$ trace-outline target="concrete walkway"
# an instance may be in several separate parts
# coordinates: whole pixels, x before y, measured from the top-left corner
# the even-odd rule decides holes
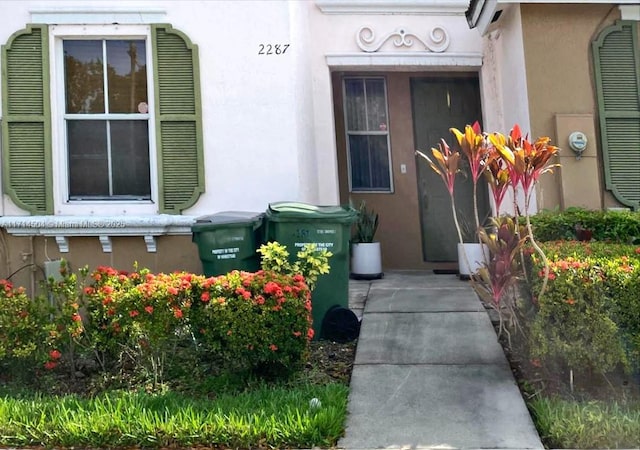
[[[470,286],[453,275],[436,275],[425,272],[397,272],[386,274],[383,280],[350,282],[350,307],[363,315],[362,325],[351,382],[346,431],[338,446],[347,450],[388,448],[397,449],[543,449],[542,445],[497,339],[487,313]]]

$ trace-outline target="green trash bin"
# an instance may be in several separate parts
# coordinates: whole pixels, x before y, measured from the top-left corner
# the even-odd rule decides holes
[[[322,323],[327,311],[334,306],[348,308],[349,273],[349,245],[352,224],[358,215],[353,208],[337,206],[319,206],[295,202],[277,202],[269,204],[266,214],[266,241],[276,241],[286,246],[290,254],[290,262],[295,261],[297,252],[308,243],[314,243],[319,248],[325,248],[333,254],[329,261],[330,274],[320,276],[312,296],[313,327],[316,338],[320,338]]]
[[[204,274],[208,276],[214,276],[224,274],[236,269],[251,272],[258,271],[260,264],[260,256],[256,251],[263,242],[264,231],[263,226],[264,213],[229,211],[198,218],[192,226],[192,241],[197,244]]]

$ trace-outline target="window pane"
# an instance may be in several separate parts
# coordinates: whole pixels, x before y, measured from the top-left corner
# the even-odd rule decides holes
[[[373,136],[353,135],[349,137],[349,152],[351,168],[351,180],[352,190],[390,190],[391,183],[390,182],[389,163],[387,145],[387,136],[383,135]]]
[[[108,94],[109,104],[108,108],[110,113],[131,113],[146,112],[147,98],[146,55],[145,40],[140,40],[106,40],[107,56]]]
[[[363,79],[345,79],[345,85],[346,105],[347,127],[348,131],[366,131],[366,109],[364,87]]]
[[[371,174],[372,179],[371,186],[373,189],[386,190],[390,190],[390,181],[389,158],[387,147],[387,136],[383,135],[377,135],[375,136],[369,136],[369,147],[371,162]]]
[[[119,195],[134,196],[143,199],[150,199],[150,178],[149,157],[148,124],[144,119],[134,121],[110,121],[111,139],[111,148],[113,183],[113,195]]]
[[[104,113],[104,90],[102,41],[84,40],[63,40],[66,107],[66,113]]]
[[[368,131],[387,131],[387,117],[385,92],[383,79],[367,79],[366,84],[367,112],[368,122]]]
[[[71,198],[91,196],[109,196],[108,164],[106,130],[106,121],[88,121],[68,120],[67,125],[67,136],[69,151],[69,193]]]
[[[370,159],[368,141],[368,136],[358,135],[349,136],[349,145],[351,172],[351,182],[353,190],[360,189],[368,189],[371,185],[371,178],[369,169],[370,165]]]

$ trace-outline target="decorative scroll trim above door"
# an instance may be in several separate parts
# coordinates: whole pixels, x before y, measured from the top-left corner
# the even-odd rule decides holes
[[[397,47],[412,47],[414,43],[414,39],[421,43],[427,50],[437,53],[442,53],[447,49],[450,43],[450,37],[448,32],[442,27],[434,27],[429,35],[427,40],[424,40],[417,35],[408,31],[405,27],[401,27],[383,37],[383,38],[375,44],[375,34],[372,28],[368,26],[362,26],[356,34],[356,41],[359,48],[363,51],[369,53],[377,52],[388,41],[393,38],[393,44]]]

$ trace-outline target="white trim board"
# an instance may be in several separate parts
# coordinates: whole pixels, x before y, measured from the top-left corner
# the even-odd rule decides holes
[[[119,8],[91,7],[73,8],[57,7],[54,9],[32,9],[30,12],[32,23],[56,24],[144,24],[161,23],[165,21],[166,15],[166,11],[160,9],[146,8]]]

